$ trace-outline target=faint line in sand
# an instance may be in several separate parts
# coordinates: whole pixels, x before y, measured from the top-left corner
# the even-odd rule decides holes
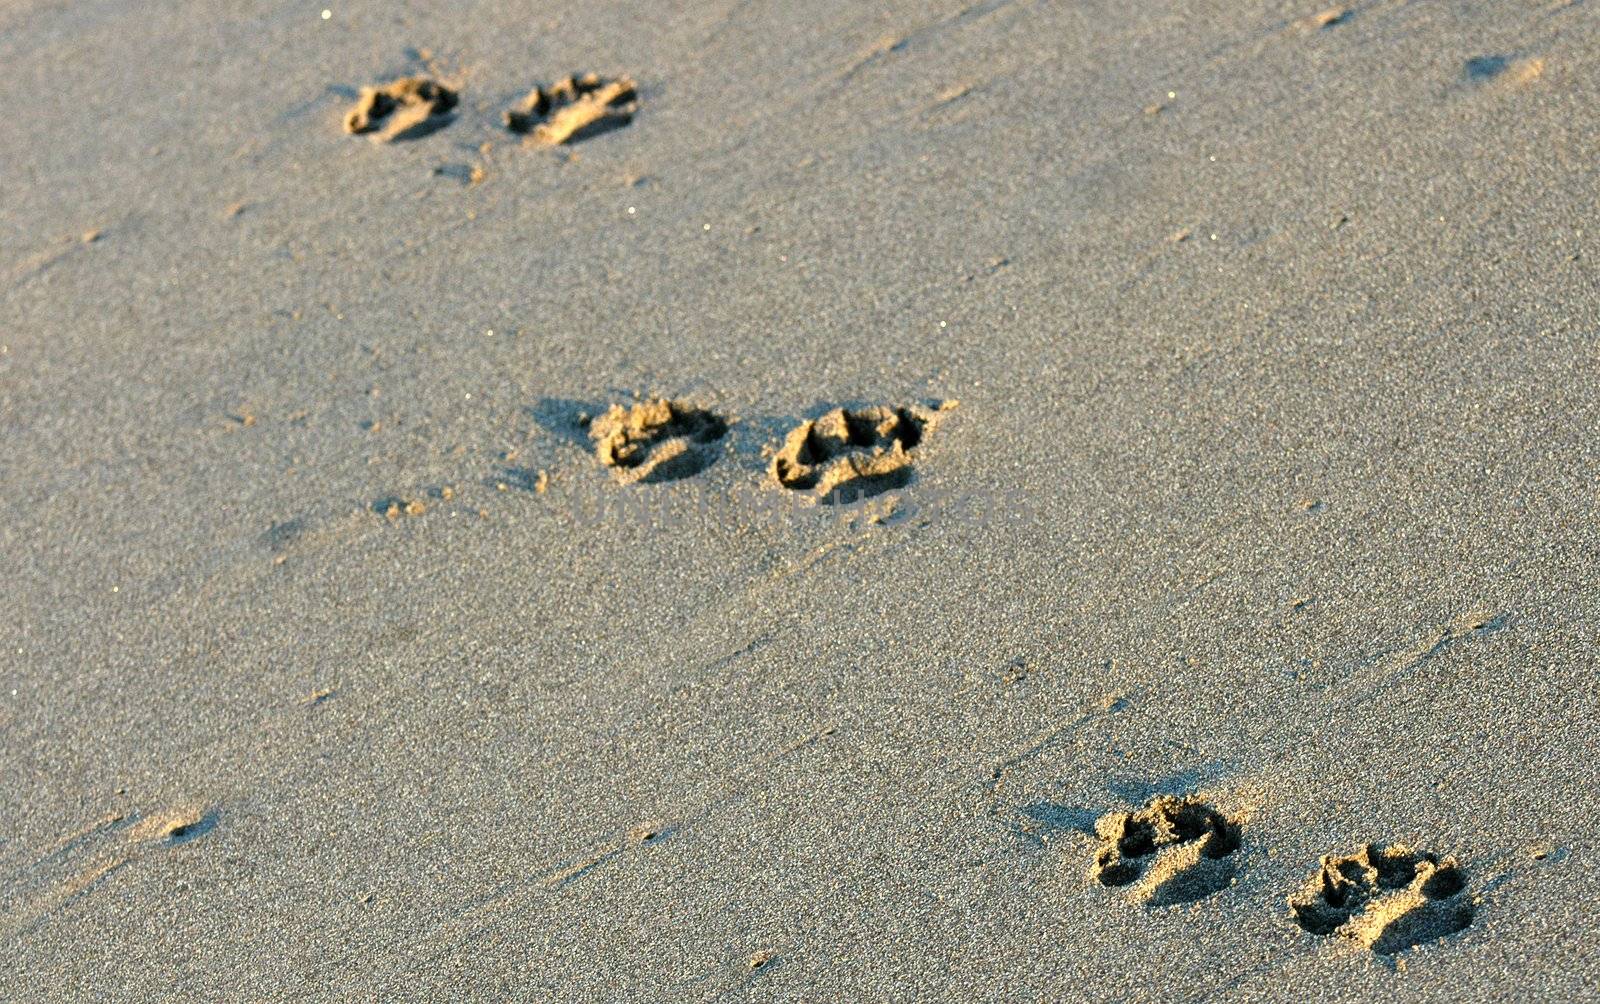
[[[1115,713],[1113,706],[1092,710],[1057,720],[1036,733],[1024,744],[1011,754],[1001,759],[992,770],[989,785],[991,794],[995,794],[1011,771],[1038,758],[1076,732],[1097,720]]]
[[[1341,689],[1348,693],[1338,704],[1344,706],[1361,699],[1377,687],[1389,685],[1410,676],[1459,642],[1498,633],[1509,625],[1507,615],[1475,610],[1457,618],[1422,644],[1384,653],[1365,663],[1342,682]]]
[[[41,853],[38,864],[43,864],[60,855],[75,845],[128,819],[126,812],[112,811],[74,832],[62,837]]]
[[[35,930],[50,917],[96,886],[99,882],[131,861],[133,855],[125,853],[96,863],[37,898],[29,905],[5,919],[5,937],[18,938]]]
[[[428,958],[436,957],[453,945],[496,923],[500,915],[512,909],[530,894],[554,893],[618,857],[627,849],[654,843],[703,818],[714,809],[748,788],[744,781],[749,775],[815,744],[837,732],[837,724],[829,723],[750,760],[713,788],[711,793],[678,813],[671,822],[656,821],[635,826],[625,833],[610,838],[551,870],[523,879],[512,879],[465,908],[452,920],[441,923],[433,932],[413,940],[412,945],[431,941],[433,949]]]
[[[848,82],[861,72],[877,63],[889,54],[902,51],[912,43],[942,31],[960,27],[988,16],[1025,0],[985,0],[966,6],[944,17],[901,34],[884,35],[839,75],[838,80],[842,83]]]

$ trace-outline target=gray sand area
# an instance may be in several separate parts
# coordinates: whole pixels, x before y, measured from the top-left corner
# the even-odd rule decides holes
[[[1113,3],[1100,0],[722,0],[700,4],[8,0],[0,10],[0,1001],[1600,1001],[1600,660],[1600,222],[1600,3],[1584,0]]]

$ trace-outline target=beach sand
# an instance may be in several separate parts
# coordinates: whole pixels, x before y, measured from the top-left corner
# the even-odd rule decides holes
[[[313,4],[12,0],[0,6],[0,564],[0,1000],[406,1000],[1515,1001],[1600,999],[1600,749],[1595,574],[1600,553],[1599,6],[1591,2],[1067,3],[1038,0],[536,5],[487,0]],[[345,132],[360,90],[411,76],[434,81],[459,100],[407,105],[401,134]],[[525,137],[504,124],[536,85],[585,112]],[[625,89],[556,88],[588,71]]]

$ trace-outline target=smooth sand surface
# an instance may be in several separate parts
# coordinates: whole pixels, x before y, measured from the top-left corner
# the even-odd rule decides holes
[[[490,0],[313,4],[8,0],[0,20],[0,1000],[1594,1001],[1600,981],[1600,758],[1596,571],[1600,568],[1599,3],[1358,0],[1320,26],[1318,3],[902,0],[539,5]],[[931,407],[960,400],[912,450],[913,479],[860,505],[831,507],[778,484],[770,467],[789,430],[834,408]],[[1327,855],[1360,855],[1368,842],[1456,859],[1469,925],[1375,952],[1362,932],[1409,902],[1434,864],[1340,932],[1305,931],[1290,912]],[[577,418],[658,395],[695,403],[728,423],[702,464],[666,457],[659,480],[604,467]],[[532,87],[589,70],[638,82],[633,121],[562,147],[523,145],[501,119]],[[1209,859],[1171,833],[1133,883],[1106,886],[1097,826],[1140,825],[1186,798],[1238,828],[1238,848]],[[452,117],[413,140],[379,143],[341,128],[360,87],[430,73],[460,92]]]

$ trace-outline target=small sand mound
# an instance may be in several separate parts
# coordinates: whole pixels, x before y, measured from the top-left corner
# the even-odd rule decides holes
[[[129,831],[129,839],[136,842],[156,842],[172,844],[181,842],[203,834],[214,824],[214,815],[206,810],[194,808],[184,808],[153,814],[143,819]]]
[[[1455,860],[1397,846],[1368,845],[1352,855],[1322,857],[1320,869],[1301,892],[1289,899],[1292,916],[1300,927],[1316,935],[1337,935],[1353,940],[1376,953],[1387,955],[1460,931],[1471,924],[1475,912],[1474,903],[1466,893],[1466,876]]]
[[[1241,845],[1240,826],[1198,799],[1157,796],[1142,810],[1109,814],[1098,821],[1095,828],[1102,841],[1093,870],[1094,879],[1107,886],[1132,886],[1131,897],[1152,907],[1195,901],[1230,885],[1235,871],[1233,856]]]
[[[628,407],[616,404],[590,424],[590,435],[596,445],[596,456],[625,483],[658,483],[692,476],[710,466],[720,453],[714,445],[726,435],[729,424],[718,415],[689,403],[657,398]]]
[[[772,474],[784,488],[812,493],[819,502],[849,502],[907,485],[912,477],[913,452],[943,413],[956,405],[949,401],[938,408],[876,406],[858,410],[835,409],[790,431],[772,463]]]
[[[363,87],[356,103],[347,114],[344,123],[346,131],[353,134],[376,132],[376,138],[384,142],[424,135],[448,122],[447,113],[456,106],[458,99],[455,91],[429,78],[419,76],[402,78],[378,87]]]
[[[1511,87],[1525,86],[1541,78],[1547,69],[1543,58],[1516,58],[1505,55],[1488,55],[1471,58],[1465,62],[1463,72],[1468,82],[1474,84],[1494,83]]]
[[[559,145],[628,124],[638,109],[636,85],[626,76],[607,80],[594,73],[570,76],[547,89],[538,86],[504,114],[507,129],[520,134],[531,134],[531,141],[547,145]]]
[[[1508,81],[1514,85],[1523,85],[1528,84],[1540,78],[1545,73],[1545,61],[1537,57],[1515,61],[1510,67],[1507,74]]]
[[[1303,33],[1310,33],[1330,28],[1344,23],[1351,17],[1349,8],[1342,6],[1333,6],[1302,18],[1295,22],[1295,26]]]

